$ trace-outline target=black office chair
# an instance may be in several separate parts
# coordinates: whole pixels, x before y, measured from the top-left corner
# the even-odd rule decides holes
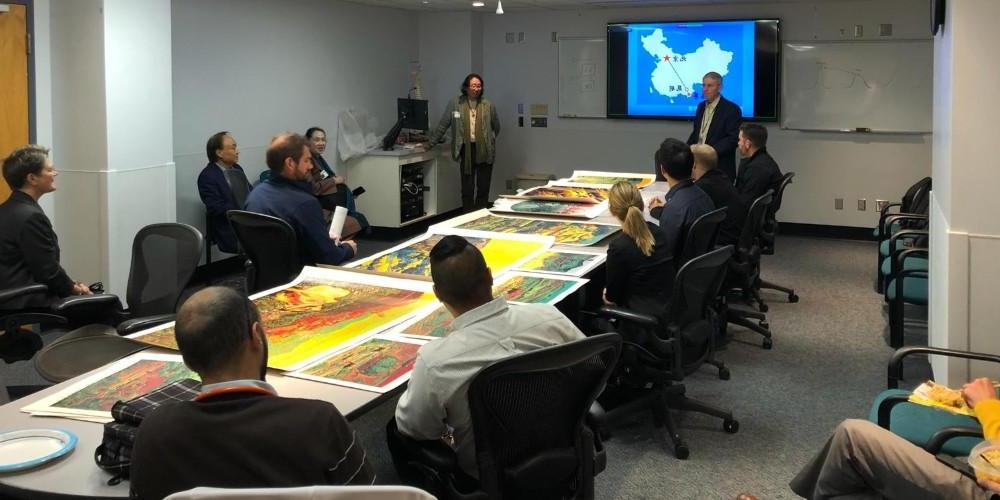
[[[293,228],[285,221],[277,217],[246,211],[231,210],[226,214],[236,234],[240,245],[248,256],[247,269],[247,288],[250,293],[268,289],[290,282],[298,276],[304,266],[301,261],[297,238]]]
[[[713,356],[720,320],[712,307],[721,290],[734,249],[730,244],[689,260],[677,273],[669,307],[663,325],[653,316],[637,313],[620,308],[607,306],[600,310],[600,314],[637,327],[622,331],[625,336],[621,360],[609,385],[612,396],[628,401],[607,412],[608,423],[639,410],[652,410],[656,427],[666,426],[677,458],[686,459],[689,454],[689,448],[679,434],[670,410],[694,411],[722,418],[724,431],[731,433],[737,432],[739,425],[730,412],[684,396],[686,388],[682,381]]]
[[[479,498],[500,499],[571,498],[590,499],[594,497],[593,478],[605,468],[606,456],[593,418],[600,418],[601,411],[594,401],[602,391],[617,361],[621,348],[621,337],[613,332],[565,344],[537,350],[498,361],[482,369],[472,380],[468,392],[475,442],[479,481],[475,482],[460,472],[454,451],[439,441],[417,443],[413,460],[404,465],[421,472],[430,490],[441,498]],[[394,419],[389,422],[390,439],[402,439],[395,428]]]
[[[702,255],[715,248],[719,232],[727,214],[727,208],[723,207],[707,213],[695,220],[688,229],[681,254],[681,258],[677,263],[678,267],[695,257]]]
[[[39,312],[19,310],[4,307],[5,303],[12,300],[33,295],[43,296],[48,294],[48,286],[41,284],[36,284],[0,290],[0,359],[7,363],[11,363],[31,359],[37,351],[41,349],[43,344],[40,335],[33,331],[24,329],[26,325],[41,324],[56,326],[63,326],[67,324],[67,319],[61,316],[45,312]]]
[[[784,175],[776,192],[772,203],[766,213],[760,238],[761,240],[761,253],[764,255],[773,255],[775,248],[775,242],[779,227],[776,214],[780,210],[784,192],[787,186],[792,183],[795,172],[789,172]],[[761,279],[758,285],[758,288],[776,290],[786,293],[790,303],[795,303],[799,301],[799,298],[792,289]],[[765,305],[761,312],[768,312]]]
[[[765,214],[773,198],[773,190],[768,190],[765,194],[755,200],[751,206],[729,267],[728,280],[718,302],[717,307],[720,314],[727,321],[721,326],[725,332],[725,323],[733,323],[749,329],[763,336],[762,347],[770,350],[773,345],[772,336],[765,314],[747,309],[730,307],[729,290],[740,290],[743,299],[750,305],[755,301],[760,307],[763,303],[758,290],[760,262],[760,248],[759,237]],[[756,319],[758,323],[753,323],[749,319]]]
[[[96,324],[88,325],[75,329],[48,345],[34,357],[35,369],[47,380],[61,382],[148,346],[118,336],[135,333],[173,320],[183,291],[189,284],[199,262],[204,242],[201,233],[192,226],[178,223],[160,223],[146,226],[139,231],[133,240],[131,265],[126,293],[129,309],[122,309],[118,297],[108,294],[67,297],[53,308],[58,312],[67,312],[71,314],[80,309],[99,309],[112,300],[118,308],[111,317],[111,326]]]

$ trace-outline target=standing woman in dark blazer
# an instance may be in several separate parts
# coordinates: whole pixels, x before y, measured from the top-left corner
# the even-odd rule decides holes
[[[658,226],[644,219],[644,202],[637,188],[632,183],[621,181],[612,186],[609,195],[609,210],[621,223],[622,231],[609,245],[606,264],[607,275],[604,301],[609,304],[616,305],[647,314],[662,317],[669,302],[675,273],[675,269],[666,235]]]
[[[495,158],[495,141],[500,131],[500,121],[495,107],[491,102],[483,98],[484,86],[482,77],[472,72],[464,79],[461,88],[461,94],[450,101],[428,141],[431,147],[441,142],[448,129],[452,130],[452,157],[459,162],[461,173],[461,193],[464,209],[468,211],[486,207],[489,199],[492,170]]]

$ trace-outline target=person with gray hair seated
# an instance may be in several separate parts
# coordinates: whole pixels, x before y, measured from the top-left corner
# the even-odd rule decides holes
[[[323,401],[278,397],[274,388],[265,381],[268,355],[268,341],[256,306],[247,298],[228,288],[210,287],[197,292],[180,307],[175,327],[176,340],[186,365],[200,376],[203,386],[195,400],[163,405],[152,412],[140,425],[132,454],[131,479],[132,496],[145,499],[161,499],[173,493],[201,486],[229,488],[284,487],[330,484],[372,485],[375,477],[357,434],[333,405]]]

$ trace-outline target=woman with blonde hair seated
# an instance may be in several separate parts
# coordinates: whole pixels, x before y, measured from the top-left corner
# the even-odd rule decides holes
[[[607,274],[604,301],[609,304],[617,305],[634,311],[661,317],[669,301],[676,271],[666,235],[657,225],[647,221],[644,216],[644,202],[638,190],[632,183],[622,181],[612,186],[609,195],[609,210],[621,223],[622,231],[609,245],[606,264]]]

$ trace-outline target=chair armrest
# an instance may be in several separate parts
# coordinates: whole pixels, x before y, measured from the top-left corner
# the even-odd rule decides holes
[[[639,313],[615,306],[602,306],[598,312],[602,316],[618,319],[634,323],[644,327],[655,328],[659,326],[659,321],[653,316]]]
[[[89,315],[96,313],[100,313],[108,315],[122,310],[121,302],[118,297],[112,294],[95,294],[93,295],[76,295],[63,298],[54,303],[51,308],[56,313],[66,316],[71,316],[84,314]]]
[[[610,431],[607,427],[607,419],[606,412],[600,403],[595,400],[591,405],[585,417],[585,424],[594,431],[598,437],[598,441],[606,440],[610,438]]]
[[[880,227],[883,220],[884,222],[885,217],[890,214],[889,210],[894,207],[902,207],[902,202],[892,202],[894,203],[889,203],[883,206],[882,210],[880,212]]]
[[[934,455],[938,454],[946,443],[951,439],[961,437],[971,437],[985,439],[982,430],[973,427],[961,426],[948,426],[940,429],[934,433],[924,445],[925,450]]]
[[[66,325],[70,322],[63,316],[48,313],[30,312],[24,313],[16,313],[7,315],[0,318],[0,330],[7,332],[13,332],[17,330],[22,326],[35,324],[54,325],[61,326]]]
[[[929,250],[924,248],[903,248],[901,249],[897,249],[896,253],[891,258],[890,264],[891,263],[890,273],[893,277],[899,275],[904,266],[905,259],[912,256],[922,255],[929,258]]]
[[[895,395],[890,395],[881,401],[877,410],[877,424],[884,429],[890,430],[890,425],[891,411],[896,405],[907,402],[910,399],[908,395],[897,394]]]
[[[927,354],[938,355],[990,362],[996,363],[1000,364],[1000,356],[992,354],[924,346],[910,346],[897,349],[888,362],[888,389],[894,389],[898,388],[898,383],[902,378],[902,363],[904,358],[913,354]]]
[[[119,335],[125,336],[175,320],[176,314],[162,314],[130,319],[124,321],[118,324],[117,329]]]
[[[929,233],[925,230],[902,230],[893,234],[889,239],[889,256],[891,256],[895,253],[897,248],[896,246],[900,239],[908,239],[915,238],[919,236],[927,236]]]
[[[44,294],[48,292],[48,287],[43,284],[34,284],[30,285],[22,286],[0,290],[0,304],[9,300],[27,295]]]

